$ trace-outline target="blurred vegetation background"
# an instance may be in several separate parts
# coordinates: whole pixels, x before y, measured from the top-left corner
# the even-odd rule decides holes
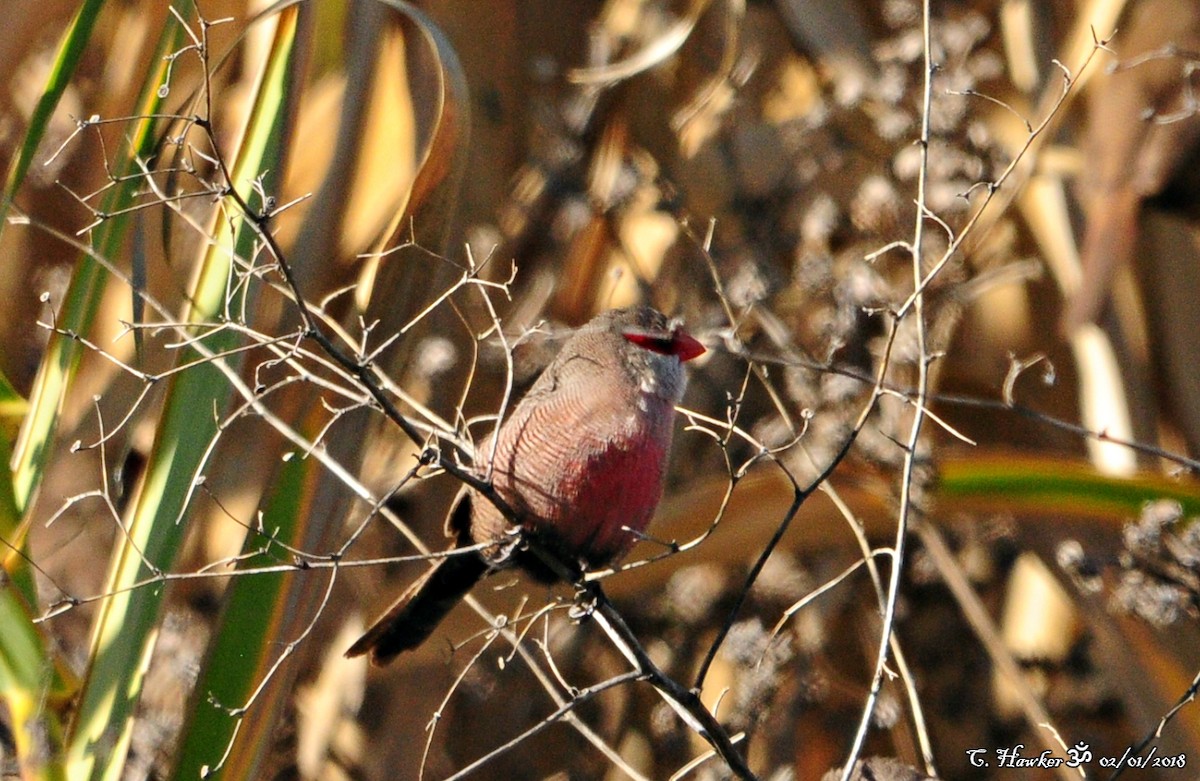
[[[948,779],[1080,777],[1078,769],[1001,769],[994,750],[1023,744],[1025,756],[1087,748],[1086,777],[1108,777],[1099,761],[1134,748],[1169,764],[1137,771],[1139,778],[1188,778],[1174,763],[1200,761],[1200,716],[1187,700],[1200,667],[1200,491],[1194,478],[1200,431],[1195,65],[1200,61],[1200,4],[1191,0],[981,0],[933,4],[928,40],[917,0],[462,0],[253,3],[227,0],[46,0],[9,6],[0,40],[0,153],[7,174],[0,232],[0,439],[9,468],[0,481],[0,775],[17,778],[449,778],[670,778],[708,748],[645,683],[580,694],[629,670],[625,658],[591,622],[569,616],[571,591],[501,574],[418,651],[383,671],[341,656],[366,621],[422,570],[459,483],[436,466],[460,462],[552,355],[563,331],[608,308],[646,301],[684,319],[710,350],[693,370],[666,496],[650,539],[604,585],[655,662],[683,685],[697,685],[761,778],[815,778],[844,763],[869,706],[862,752]],[[893,547],[900,521],[906,531],[889,672],[872,699]],[[519,648],[489,629],[498,614],[523,634]],[[686,775],[722,779],[730,771],[710,758]],[[406,433],[379,406],[384,399],[412,425]],[[935,65],[925,109],[925,56]]]

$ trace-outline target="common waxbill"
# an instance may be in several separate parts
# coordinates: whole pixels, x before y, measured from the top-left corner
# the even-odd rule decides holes
[[[495,490],[520,519],[522,536],[569,568],[583,570],[611,563],[628,552],[649,522],[661,497],[674,423],[674,406],[681,399],[686,383],[683,363],[705,352],[702,344],[654,308],[642,306],[601,313],[571,336],[498,431],[490,476]],[[345,653],[351,657],[369,653],[374,663],[384,665],[399,653],[418,647],[476,582],[490,572],[517,564],[544,582],[558,577],[533,551],[519,544],[515,527],[487,498],[466,490],[447,520],[447,531],[459,547],[482,544],[489,547],[439,559]],[[490,437],[479,446],[479,475],[487,477],[486,458],[493,448]]]

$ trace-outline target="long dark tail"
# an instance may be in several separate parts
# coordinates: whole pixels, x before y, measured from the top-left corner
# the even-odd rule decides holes
[[[427,639],[450,611],[487,572],[489,566],[478,554],[472,552],[442,558],[422,577],[410,586],[382,616],[377,619],[367,632],[346,651],[345,657],[354,657],[369,653],[374,664],[382,666],[404,651],[415,649]]]

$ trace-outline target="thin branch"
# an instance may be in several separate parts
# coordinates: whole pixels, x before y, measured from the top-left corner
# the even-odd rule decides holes
[[[595,582],[586,584],[586,591],[594,606],[594,618],[622,653],[635,667],[636,678],[647,680],[684,719],[694,731],[707,741],[735,775],[743,779],[756,778],[724,728],[704,705],[699,696],[699,688],[686,689],[658,667],[641,646],[621,615],[609,601],[600,584]]]

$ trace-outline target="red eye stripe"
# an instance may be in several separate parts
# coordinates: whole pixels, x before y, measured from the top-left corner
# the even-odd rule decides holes
[[[625,339],[634,344],[649,350],[659,353],[669,355],[674,354],[674,342],[672,338],[668,337],[655,336],[650,334],[642,333],[630,333],[628,332],[623,334]]]
[[[676,330],[669,336],[663,336],[641,332],[627,332],[623,333],[624,338],[636,345],[661,354],[677,356],[683,363],[704,353],[706,349],[700,342],[681,330]]]

